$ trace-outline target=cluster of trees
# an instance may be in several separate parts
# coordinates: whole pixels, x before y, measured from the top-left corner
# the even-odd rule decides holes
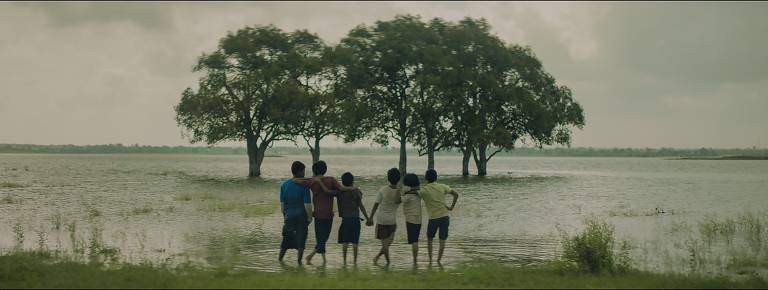
[[[485,175],[488,161],[499,152],[513,149],[518,141],[535,145],[570,144],[571,128],[584,126],[582,107],[573,99],[571,89],[556,83],[554,77],[547,72],[529,47],[507,44],[491,32],[486,20],[467,18],[453,23],[437,18],[424,22],[418,16],[400,15],[391,20],[356,26],[336,45],[328,45],[318,36],[305,30],[286,32],[272,25],[248,27],[227,34],[220,42],[217,50],[201,55],[193,71],[202,73],[196,89],[186,88],[176,108],[177,123],[185,129],[191,141],[213,144],[226,140],[245,141],[249,160],[249,176],[259,176],[261,163],[268,148],[278,140],[296,141],[300,138],[307,144],[314,160],[320,159],[320,140],[335,134],[346,142],[369,139],[383,145],[396,141],[400,152],[399,170],[406,172],[406,144],[415,144],[420,155],[428,155],[428,168],[433,168],[435,151],[454,149],[462,152],[462,173],[468,176],[470,159],[474,160],[478,175]]]
[[[728,156],[751,157],[768,157],[768,149],[762,148],[736,148],[728,149],[708,148],[688,149],[666,148],[598,148],[586,147],[564,148],[535,148],[521,147],[511,151],[498,153],[502,156],[557,156],[580,157],[719,157]],[[82,154],[140,153],[183,154],[226,154],[237,155],[246,154],[246,147],[201,147],[179,146],[160,146],[111,144],[97,145],[46,145],[24,144],[0,144],[0,153]],[[385,155],[398,154],[397,150],[386,148],[349,147],[345,148],[326,148],[324,152],[336,155]],[[267,156],[292,155],[306,153],[306,149],[294,147],[273,147],[267,150]],[[456,151],[446,150],[437,153],[441,155],[455,155]],[[408,154],[417,154],[418,150],[410,147],[407,151]]]

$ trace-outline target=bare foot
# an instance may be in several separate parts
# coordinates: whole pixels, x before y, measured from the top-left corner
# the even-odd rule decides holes
[[[306,260],[306,264],[308,265],[312,265],[312,262],[311,261],[314,255],[315,254],[311,254],[309,255],[305,258]]]

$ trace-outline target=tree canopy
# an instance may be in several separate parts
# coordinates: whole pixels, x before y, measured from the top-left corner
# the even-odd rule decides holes
[[[320,141],[327,136],[341,136],[346,142],[369,139],[385,146],[395,139],[400,150],[399,168],[404,175],[407,171],[407,144],[417,145],[419,154],[428,156],[427,168],[434,168],[434,152],[449,149],[461,150],[463,174],[467,176],[470,158],[474,161],[479,175],[487,175],[487,162],[501,151],[511,150],[520,142],[538,145],[570,144],[572,127],[583,128],[584,122],[583,111],[568,87],[558,84],[553,76],[547,72],[530,47],[508,44],[492,33],[490,25],[483,19],[466,18],[456,22],[435,18],[427,22],[414,15],[399,15],[393,19],[355,27],[336,45],[328,45],[317,35],[304,30],[287,33],[272,25],[243,28],[222,38],[216,51],[201,56],[193,71],[204,72],[196,90],[186,88],[176,109],[178,123],[189,132],[191,141],[212,144],[225,140],[245,140],[248,148],[250,176],[258,176],[265,151],[274,141],[302,138],[309,148],[315,162],[320,159]]]

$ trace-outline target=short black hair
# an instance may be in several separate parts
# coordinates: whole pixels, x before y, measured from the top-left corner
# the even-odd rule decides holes
[[[400,171],[396,168],[392,168],[387,171],[387,177],[390,184],[395,184],[399,182],[401,177],[401,175]]]
[[[435,182],[437,179],[437,174],[436,170],[432,169],[428,169],[425,174],[425,179],[429,182]]]
[[[305,166],[302,162],[298,161],[294,161],[291,166],[291,171],[294,177],[304,177],[304,172]]]
[[[354,181],[354,177],[350,172],[346,172],[341,176],[342,184],[345,186],[352,186],[352,185]]]
[[[405,175],[403,179],[403,184],[410,187],[416,187],[420,186],[420,181],[417,175],[412,173],[409,173]]]
[[[325,161],[320,160],[320,161],[315,162],[312,166],[312,169],[313,175],[324,175],[327,171],[327,165]]]

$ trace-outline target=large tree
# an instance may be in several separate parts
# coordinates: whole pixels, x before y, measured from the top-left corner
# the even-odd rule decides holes
[[[301,120],[295,117],[298,113],[294,110],[300,107],[295,97],[299,89],[292,80],[289,60],[291,55],[295,54],[293,44],[288,34],[273,26],[268,26],[246,27],[235,32],[229,32],[219,42],[217,50],[199,57],[198,62],[192,71],[204,73],[198,82],[198,89],[187,88],[182,94],[181,100],[175,108],[177,124],[189,131],[191,142],[204,142],[210,145],[227,140],[246,141],[249,164],[249,177],[261,176],[260,167],[266,151],[276,140],[293,140]]]
[[[558,85],[553,77],[544,70],[540,61],[536,58],[531,49],[514,45],[508,46],[500,39],[490,33],[490,27],[484,19],[477,20],[466,18],[455,25],[447,35],[447,43],[452,56],[453,73],[445,75],[452,79],[450,87],[453,91],[448,100],[452,126],[452,143],[463,152],[463,175],[468,174],[469,154],[474,159],[478,175],[487,175],[487,162],[499,152],[512,149],[519,140],[531,141],[540,146],[553,143],[570,144],[570,127],[583,127],[584,119],[581,107],[572,97],[571,91],[567,87]]]
[[[320,160],[320,141],[329,135],[341,135],[345,131],[342,122],[349,121],[349,118],[343,118],[345,97],[343,88],[344,74],[335,51],[324,43],[319,37],[304,30],[300,30],[291,34],[290,38],[294,48],[293,53],[290,58],[289,66],[292,71],[292,79],[300,90],[300,94],[295,97],[301,101],[298,118],[303,120],[299,133],[309,148],[314,163]]]
[[[425,33],[423,37],[425,44],[420,55],[420,61],[423,66],[422,73],[416,76],[415,113],[415,122],[413,142],[417,147],[420,156],[427,155],[427,169],[433,169],[435,165],[435,152],[450,148],[453,144],[449,142],[450,126],[447,108],[449,104],[447,100],[452,88],[448,74],[452,74],[450,63],[450,52],[447,48],[445,34],[450,24],[439,18],[433,18],[428,25],[429,33]]]
[[[401,15],[390,21],[378,21],[372,26],[360,25],[353,29],[341,42],[339,46],[344,50],[348,50],[354,59],[346,63],[346,70],[350,83],[355,86],[355,91],[361,92],[365,97],[359,99],[371,114],[365,120],[369,126],[361,126],[370,129],[374,141],[386,146],[392,138],[399,143],[400,152],[399,169],[405,175],[407,163],[406,146],[416,132],[415,111],[416,97],[419,93],[418,78],[423,72],[424,68],[423,62],[426,43],[425,37],[429,36],[431,32],[418,16]]]

